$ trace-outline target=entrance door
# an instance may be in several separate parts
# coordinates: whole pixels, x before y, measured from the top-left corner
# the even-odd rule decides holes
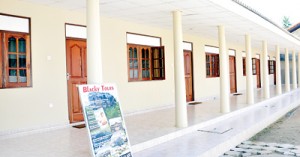
[[[84,121],[83,116],[82,109],[79,98],[78,90],[76,86],[76,85],[81,84],[86,84],[87,82],[87,77],[86,50],[86,41],[84,40],[67,39],[66,42],[66,52],[67,70],[68,96],[69,118],[71,123],[75,122]]]
[[[230,93],[235,93],[237,92],[236,83],[236,75],[235,60],[235,56],[229,56],[229,65],[230,81]]]
[[[192,52],[190,51],[184,51],[184,61],[185,77],[186,93],[186,100],[187,102],[192,101],[194,100],[193,95],[193,82],[192,65]]]
[[[256,67],[257,81],[257,88],[261,88],[261,83],[260,70],[260,59],[256,59]]]
[[[274,75],[273,73],[274,77],[274,85],[276,85],[276,61],[273,61],[273,65],[274,69],[273,67],[274,71]]]

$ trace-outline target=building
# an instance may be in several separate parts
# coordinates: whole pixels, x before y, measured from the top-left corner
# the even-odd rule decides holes
[[[81,110],[76,89],[76,84],[107,82],[117,83],[121,103],[124,113],[131,113],[162,108],[175,105],[178,110],[177,115],[177,127],[186,127],[186,101],[203,101],[217,97],[221,99],[220,112],[230,112],[229,99],[230,94],[243,92],[247,93],[248,103],[253,103],[253,91],[261,87],[264,92],[264,97],[269,98],[269,86],[278,85],[278,94],[282,93],[280,75],[279,53],[292,54],[295,60],[295,53],[300,51],[300,40],[255,11],[236,0],[219,1],[215,0],[189,0],[185,1],[175,0],[160,0],[144,1],[130,0],[122,1],[100,0],[100,14],[95,6],[98,2],[90,0],[87,8],[85,0],[66,0],[62,1],[52,0],[0,0],[0,33],[1,41],[0,70],[1,76],[0,103],[1,135],[67,125],[82,121]],[[292,88],[297,89],[295,66],[297,62],[293,61],[292,68]],[[282,82],[289,91],[290,82]],[[290,79],[289,72],[285,76]],[[100,25],[96,25],[99,19]]]

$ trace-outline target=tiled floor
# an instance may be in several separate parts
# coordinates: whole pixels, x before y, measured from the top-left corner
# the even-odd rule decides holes
[[[296,102],[300,104],[300,90],[296,90],[281,96],[274,97],[275,88],[271,86],[271,99],[264,101],[261,90],[256,91],[255,98],[256,104],[250,106],[246,104],[245,95],[231,96],[231,110],[235,111],[228,114],[223,114],[219,113],[219,99],[208,101],[201,104],[188,106],[188,112],[189,128],[181,129],[175,127],[175,112],[174,108],[170,108],[146,113],[133,115],[124,117],[127,126],[129,137],[134,153],[134,157],[142,157],[151,156],[160,157],[177,156],[175,157],[187,156],[191,157],[196,156],[200,156],[208,150],[213,150],[220,147],[220,143],[225,143],[229,141],[240,143],[239,139],[244,137],[231,138],[243,133],[243,131],[251,130],[251,126],[259,128],[266,124],[260,121],[269,117],[278,117],[280,112],[285,112],[286,107]],[[85,157],[91,156],[87,133],[86,129],[77,129],[71,127],[53,131],[19,137],[0,140],[0,156],[7,157]],[[231,129],[225,133],[220,134],[197,131],[198,129],[211,130],[215,129],[219,131]],[[222,146],[225,151],[227,146]],[[160,144],[150,148],[154,144]]]

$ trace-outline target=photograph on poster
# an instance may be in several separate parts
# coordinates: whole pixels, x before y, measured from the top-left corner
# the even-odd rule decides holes
[[[99,89],[97,86],[93,85],[90,87],[86,85],[79,86],[79,91],[82,104],[84,110],[86,125],[87,123],[93,153],[95,157],[131,157],[130,146],[122,114],[115,90],[116,88],[109,84],[108,86],[112,86],[110,91],[102,91],[104,85],[99,85]],[[90,88],[93,90],[86,90]]]

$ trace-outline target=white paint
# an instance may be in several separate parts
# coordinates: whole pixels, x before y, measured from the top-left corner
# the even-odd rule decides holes
[[[246,52],[242,52],[242,57],[246,57]],[[249,39],[250,40],[250,39]],[[250,43],[251,44],[251,43]],[[251,45],[250,45],[251,46]]]
[[[100,18],[99,11],[100,13],[99,6],[99,0],[87,0],[87,52],[87,80],[88,84],[98,84],[103,82],[103,75],[101,51],[100,26]]]
[[[32,56],[35,64],[32,64],[34,88],[25,88],[23,89],[15,88],[7,90],[0,90],[1,100],[2,104],[11,104],[6,106],[6,109],[15,112],[7,112],[0,115],[1,119],[5,119],[5,117],[11,117],[9,120],[2,123],[2,130],[15,129],[54,124],[69,123],[68,117],[66,72],[66,68],[60,68],[66,66],[65,57],[66,53],[65,40],[65,23],[73,23],[82,25],[86,25],[86,21],[85,14],[67,11],[45,6],[38,6],[31,3],[25,3],[15,0],[7,1],[1,0],[0,10],[4,13],[31,17],[32,35],[31,41],[32,45]],[[165,29],[103,16],[101,16],[101,31],[103,59],[105,67],[103,67],[104,80],[116,82],[122,95],[120,97],[124,105],[124,111],[125,113],[160,107],[165,105],[174,104],[175,97],[171,92],[174,88],[174,67],[169,66],[174,63],[173,42],[173,36],[172,31]],[[126,32],[134,31],[141,34],[147,34],[160,37],[164,40],[161,42],[165,45],[166,55],[165,61],[166,65],[166,79],[161,81],[150,81],[128,82],[127,60],[126,45]],[[220,78],[205,78],[205,60],[204,45],[217,45],[217,39],[210,39],[203,36],[199,36],[192,34],[184,34],[184,40],[193,42],[194,58],[194,75],[195,99],[206,97],[219,96]],[[61,105],[55,105],[55,112],[48,112],[48,103],[45,109],[38,106],[47,102],[51,102],[52,98],[46,95],[40,95],[43,89],[47,89],[56,97],[55,103]],[[237,57],[237,74],[237,86],[242,90],[246,90],[246,79],[242,75],[242,64]],[[243,51],[244,47],[238,43],[232,43],[231,47],[239,52]],[[46,55],[51,55],[52,59],[51,64],[40,64],[46,60]],[[24,112],[31,113],[31,116],[21,119],[17,117]],[[21,106],[19,100],[11,99],[11,97],[19,97],[25,103],[31,105]],[[54,75],[56,76],[55,81],[56,86],[50,83],[40,83],[43,82],[50,82]],[[252,47],[252,52],[260,52],[261,48]],[[24,10],[11,9],[13,8],[31,8]],[[34,118],[40,116],[40,114],[46,115],[41,119]],[[146,89],[160,89],[155,92]],[[13,109],[18,105],[19,111]],[[49,47],[49,43],[53,43],[54,46]],[[54,17],[50,20],[44,17]],[[39,94],[39,100],[34,97]],[[37,103],[31,103],[33,98]],[[256,81],[256,76],[253,76],[253,80]],[[52,28],[47,31],[44,28]],[[33,108],[37,112],[31,112]],[[245,82],[238,81],[244,79]],[[38,59],[42,62],[36,62]],[[159,94],[159,99],[156,98]]]
[[[250,35],[246,35],[245,37],[246,49],[246,81],[246,91],[247,89],[246,96],[248,105],[249,104],[254,104],[254,97],[253,80],[252,63],[252,54],[251,39]]]
[[[9,31],[22,32],[29,33],[29,19],[25,18],[14,17],[12,16],[0,15],[0,30],[5,30]]]
[[[220,53],[219,57],[220,65],[220,98],[221,108],[221,112],[224,113],[230,112],[230,102],[229,98],[230,94],[230,90],[229,71],[229,57],[227,52],[225,35],[225,31],[224,26],[218,26],[218,33],[219,41]]]
[[[219,54],[219,48],[218,47],[206,46],[205,47],[205,53],[210,53]]]
[[[295,50],[293,50],[292,55],[292,88],[295,90],[297,87],[297,83],[296,68],[296,57]]]
[[[48,61],[52,60],[52,56],[48,56],[46,57]]]
[[[290,43],[291,44],[283,44],[287,47],[293,47],[298,46],[300,45],[300,41],[295,38],[285,31],[283,31],[276,26],[262,18],[256,14],[255,14],[250,10],[246,9],[238,4],[232,1],[228,0],[209,0],[216,4],[221,6],[226,9],[229,10],[234,13],[262,27],[268,29],[268,31],[269,31],[277,35],[281,36],[281,40],[284,40]],[[274,43],[273,40],[272,43]]]
[[[205,49],[205,53],[209,53],[220,54],[220,51],[218,47],[208,46],[206,44]],[[231,56],[235,56],[236,52],[236,51],[231,49],[226,52],[224,52]]]
[[[276,45],[276,94],[278,95],[282,94],[282,88],[281,84],[282,86],[281,79],[281,71],[280,56],[280,49],[278,45]]]
[[[161,39],[157,37],[154,37],[142,35],[127,33],[127,43],[134,44],[142,45],[155,46],[161,46]]]
[[[262,50],[263,48],[262,57],[262,62],[263,76],[262,74],[263,80],[263,88],[264,98],[268,99],[269,98],[270,98],[269,80],[268,63],[269,58],[268,56],[267,47],[267,43],[266,41],[262,41]]]
[[[192,51],[192,43],[190,42],[183,42],[183,50],[187,50]]]
[[[175,74],[175,103],[176,109],[175,107],[176,113],[176,126],[179,127],[187,127],[188,125],[187,115],[186,94],[185,84],[184,65],[184,59],[182,54],[183,50],[183,42],[182,25],[181,12],[179,11],[174,11],[173,14],[173,27],[174,47],[174,62],[175,66],[174,70]]]
[[[54,107],[53,103],[49,103],[49,108],[53,108]]]
[[[256,54],[255,58],[258,59],[260,59],[260,55],[258,54]]]
[[[300,87],[300,53],[298,51],[298,87]]]
[[[87,37],[87,31],[86,27],[82,26],[72,25],[66,24],[66,37],[79,38],[86,39]]]
[[[239,0],[245,3],[254,9],[261,13],[265,16],[269,18],[280,26],[282,25],[282,18],[285,16],[289,17],[291,23],[294,24],[295,24],[300,21],[300,17],[299,14],[295,13],[296,10],[298,10],[298,6],[299,2],[298,0],[290,0],[280,1],[266,0],[260,1],[262,0]],[[283,8],[290,8],[288,9],[281,9]],[[270,7],[270,4],[272,4],[272,7]]]
[[[287,48],[285,48],[285,86],[286,92],[289,92],[290,90],[290,74],[289,70],[290,72],[289,63],[289,53]]]
[[[235,50],[228,50],[228,54],[231,56],[235,56],[236,52]]]

